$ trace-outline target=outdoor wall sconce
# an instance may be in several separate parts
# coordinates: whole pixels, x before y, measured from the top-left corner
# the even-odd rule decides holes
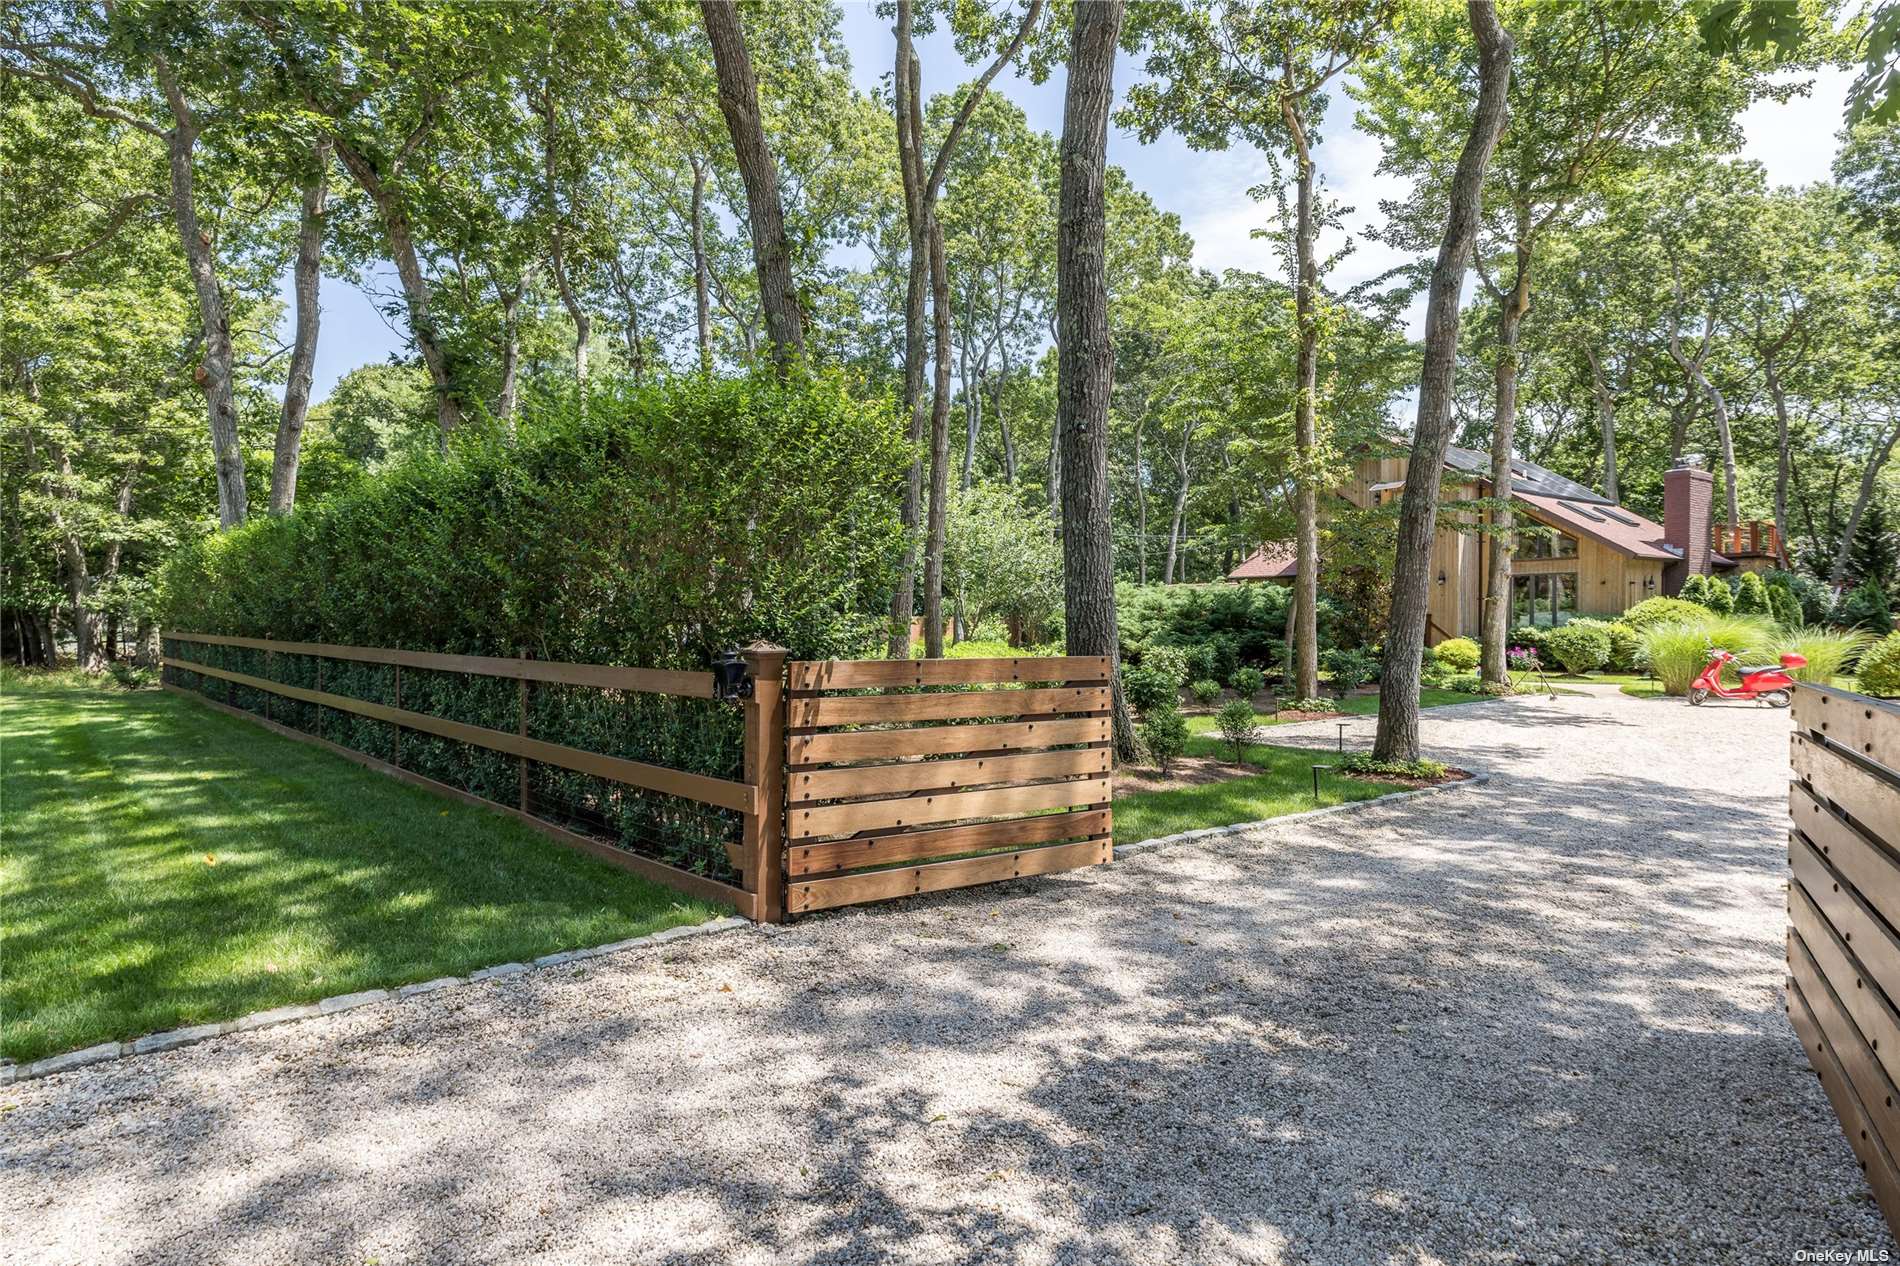
[[[1441,570],[1437,577],[1437,584],[1441,587],[1445,586],[1447,582],[1447,576],[1445,572]]]
[[[736,651],[728,650],[715,655],[712,665],[714,681],[714,699],[725,702],[732,702],[752,697],[753,685],[746,663]]]

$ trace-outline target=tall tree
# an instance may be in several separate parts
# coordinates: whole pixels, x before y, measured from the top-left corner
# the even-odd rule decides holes
[[[1427,623],[1439,496],[1451,426],[1451,406],[1464,278],[1477,235],[1486,167],[1505,123],[1513,41],[1501,26],[1493,0],[1468,0],[1467,19],[1478,50],[1479,89],[1468,133],[1451,180],[1445,228],[1428,289],[1424,354],[1417,415],[1402,500],[1374,751],[1381,760],[1419,759],[1419,677]]]
[[[1109,413],[1113,360],[1108,321],[1105,226],[1106,129],[1113,96],[1113,69],[1125,8],[1124,0],[1096,0],[1075,6],[1061,140],[1057,262],[1058,426],[1062,484],[1065,633],[1068,653],[1107,656],[1112,686],[1114,743],[1120,759],[1132,759],[1137,749],[1134,732],[1120,688],[1108,458]]]

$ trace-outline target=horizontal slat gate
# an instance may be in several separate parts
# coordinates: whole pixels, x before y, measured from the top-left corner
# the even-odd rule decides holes
[[[1107,863],[1112,857],[1110,705],[1106,656],[792,662],[787,671],[786,910],[793,914]]]
[[[1794,691],[1789,855],[1788,1010],[1793,1024],[1891,1229],[1900,1227],[1900,1009],[1900,823],[1900,707],[1845,691],[1802,684]]]

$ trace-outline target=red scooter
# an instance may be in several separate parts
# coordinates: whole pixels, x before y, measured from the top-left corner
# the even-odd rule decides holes
[[[1693,683],[1688,694],[1690,704],[1699,705],[1712,696],[1725,699],[1760,700],[1775,708],[1787,708],[1791,701],[1790,691],[1795,683],[1787,670],[1804,667],[1808,661],[1802,655],[1791,653],[1781,654],[1779,666],[1742,667],[1736,664],[1734,654],[1724,649],[1711,647],[1709,662]],[[1721,679],[1724,666],[1734,665],[1741,680],[1734,688],[1723,686]]]

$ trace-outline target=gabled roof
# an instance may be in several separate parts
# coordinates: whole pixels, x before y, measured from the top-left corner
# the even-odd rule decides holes
[[[1681,555],[1664,541],[1664,527],[1644,517],[1600,498],[1587,502],[1571,498],[1543,495],[1514,485],[1512,498],[1522,502],[1540,517],[1577,535],[1588,537],[1631,557],[1670,561],[1678,559]]]
[[[1291,579],[1297,575],[1297,556],[1294,543],[1289,540],[1264,544],[1226,575],[1225,579],[1232,581],[1253,580]]]
[[[1513,491],[1589,504],[1614,505],[1609,499],[1589,488],[1539,465],[1520,458],[1512,458]],[[1491,470],[1491,456],[1487,453],[1448,445],[1445,465],[1458,471],[1488,480]]]

